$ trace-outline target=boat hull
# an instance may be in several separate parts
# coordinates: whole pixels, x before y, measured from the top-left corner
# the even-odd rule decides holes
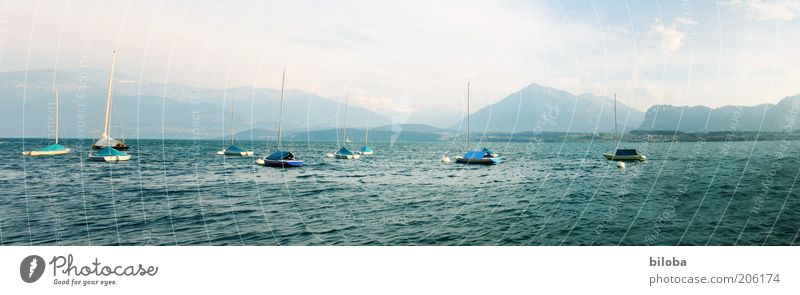
[[[71,149],[66,148],[68,149],[63,150],[51,151],[30,151],[22,152],[23,157],[24,156],[45,156],[60,155],[67,154],[71,152]]]
[[[269,167],[289,168],[292,167],[302,167],[304,163],[302,162],[304,161],[296,160],[274,160],[264,159],[260,159],[256,161],[258,162],[256,163]]]
[[[646,160],[646,156],[642,155],[627,155],[621,156],[613,154],[607,153],[603,154],[603,155],[607,160],[622,161],[644,161]]]
[[[127,161],[131,159],[131,155],[115,156],[95,156],[93,155],[88,157],[90,161],[101,162],[116,162]]]
[[[358,154],[363,155],[372,155],[375,153],[373,152],[357,152]]]
[[[336,153],[338,154],[334,154],[334,158],[339,159],[359,159],[361,155],[357,154],[346,155],[344,154],[340,154]]]
[[[468,159],[463,157],[459,157],[457,158],[456,159],[456,163],[465,164],[487,165],[496,165],[500,163],[502,159],[498,158],[486,158],[472,159]]]
[[[251,151],[239,152],[233,152],[223,151],[222,154],[229,156],[253,156],[254,154],[255,153]],[[219,155],[219,152],[218,153]]]
[[[122,145],[118,145],[112,146],[111,147],[119,151],[127,151],[131,148],[126,144]],[[92,145],[92,149],[96,149],[94,150],[101,149],[106,147],[108,146],[104,146]]]

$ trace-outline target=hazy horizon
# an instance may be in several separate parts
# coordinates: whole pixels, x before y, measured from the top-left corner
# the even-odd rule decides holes
[[[632,108],[644,113],[651,107],[658,105],[670,105],[680,107],[707,107],[714,109],[731,106],[739,106],[750,107],[765,104],[776,104],[785,98],[800,95],[800,92],[763,99],[765,100],[757,102],[753,104],[729,104],[714,106],[706,105],[701,102],[695,103],[691,101],[684,104],[680,104],[656,103],[642,107],[630,106]],[[242,84],[240,85],[230,85],[226,88],[219,88],[212,86],[204,86],[200,89],[221,91],[241,88],[252,88],[270,90],[280,90],[280,88],[267,87],[248,84]],[[28,71],[50,71],[69,72],[90,71],[108,73],[108,69],[96,68],[85,69],[75,68],[64,68],[60,69],[46,68],[35,68]],[[125,73],[115,71],[115,80],[118,84],[122,77],[141,79],[138,81],[126,81],[129,82],[139,82],[160,83],[159,81],[155,81],[144,79]],[[573,95],[578,96],[586,94],[591,94],[608,98],[613,98],[614,94],[606,95],[589,92],[577,93],[558,88]],[[534,81],[520,87],[523,88],[533,84],[539,85],[543,87],[557,89],[557,88]],[[503,95],[501,93],[499,98],[491,103],[495,103],[520,90],[518,89]],[[479,109],[473,105],[480,105],[480,108],[488,106],[488,104],[482,105],[479,103],[471,102],[471,114]],[[319,95],[319,93],[308,92],[306,89],[296,88],[286,88],[285,91],[301,91]],[[177,85],[191,87],[191,85],[175,82],[170,82],[169,85]],[[25,72],[21,70],[13,70],[11,71],[0,71],[0,73]],[[400,122],[397,124],[418,124],[414,122]],[[337,97],[322,97],[337,101]],[[428,123],[419,123],[423,125]],[[222,97],[219,101],[222,102]],[[460,113],[457,115],[464,115]],[[620,103],[623,103],[620,99]],[[343,103],[343,101],[338,102]]]

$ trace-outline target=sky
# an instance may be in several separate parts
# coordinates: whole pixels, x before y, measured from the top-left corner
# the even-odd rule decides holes
[[[287,88],[304,90],[341,101],[348,92],[353,103],[395,118],[425,111],[451,114],[464,110],[467,81],[471,83],[471,106],[474,110],[497,101],[533,82],[578,94],[589,92],[609,96],[617,93],[620,101],[643,111],[656,104],[723,106],[771,103],[800,92],[800,1],[559,1],[415,1],[179,1],[134,0],[124,1],[79,0],[63,1],[7,0],[0,2],[0,71],[39,69],[109,68],[112,50],[118,50],[117,72],[149,81],[213,88],[248,86],[279,89],[281,70],[287,69]]]

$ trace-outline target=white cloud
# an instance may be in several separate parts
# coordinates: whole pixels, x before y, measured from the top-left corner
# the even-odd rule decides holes
[[[681,16],[676,18],[675,18],[673,22],[677,25],[698,25],[698,23],[693,19],[686,17]]]
[[[697,22],[684,17],[677,17],[671,24],[665,25],[658,17],[650,27],[646,34],[647,38],[653,43],[661,47],[666,52],[669,54],[673,53],[681,49],[685,43],[686,34],[681,29],[681,27],[686,26],[697,25]]]
[[[766,2],[761,0],[731,0],[729,1],[722,2],[723,5],[727,5],[735,8],[744,10],[747,17],[758,20],[775,20],[788,21],[793,20],[800,11],[800,1],[792,0],[783,0]]]
[[[369,110],[393,116],[406,116],[415,111],[414,107],[407,103],[408,99],[398,99],[383,97],[369,96],[365,91],[356,89],[351,89],[350,98],[353,103],[353,105],[362,107]]]

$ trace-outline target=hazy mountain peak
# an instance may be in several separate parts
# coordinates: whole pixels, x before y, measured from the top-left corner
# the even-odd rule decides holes
[[[470,115],[471,132],[481,132],[485,131],[496,132],[544,131],[571,132],[602,132],[613,131],[614,127],[613,100],[587,93],[577,96],[565,91],[532,83],[527,86],[496,103],[485,107]],[[617,109],[618,113],[618,125],[620,131],[635,129],[642,121],[643,113],[618,101]],[[465,118],[450,128],[458,130],[464,129]]]

